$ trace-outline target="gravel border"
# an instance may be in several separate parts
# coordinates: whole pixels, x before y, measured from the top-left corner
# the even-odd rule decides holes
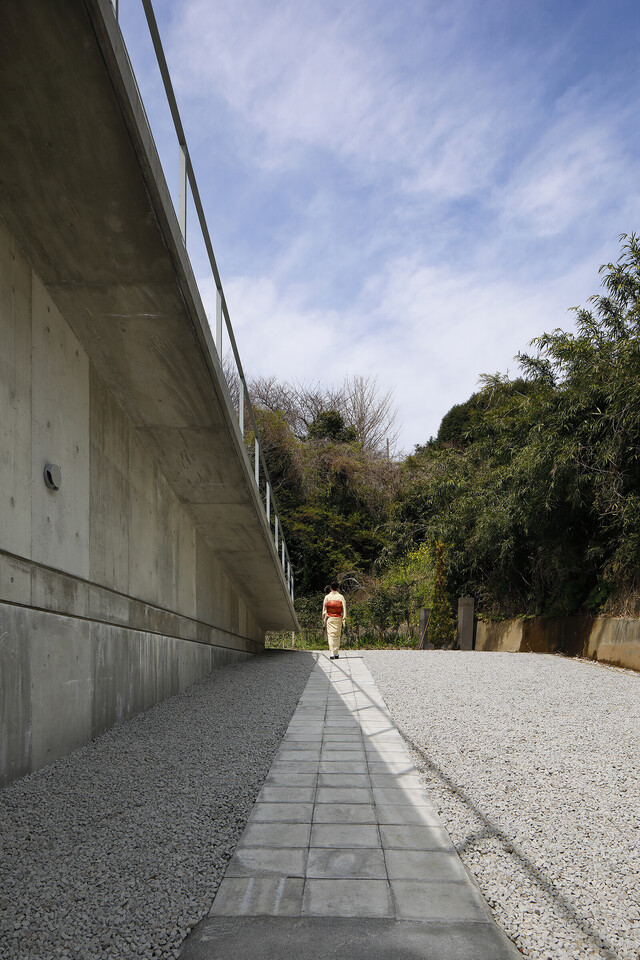
[[[61,760],[5,788],[0,795],[0,959],[25,960],[116,958],[176,958],[186,935],[206,914],[315,662],[311,654],[274,651],[216,671],[179,694],[159,704]]]
[[[631,671],[553,655],[439,651],[370,651],[363,657],[398,727],[408,741],[427,788],[465,865],[474,874],[500,925],[528,960],[638,960],[640,956],[640,675]]]

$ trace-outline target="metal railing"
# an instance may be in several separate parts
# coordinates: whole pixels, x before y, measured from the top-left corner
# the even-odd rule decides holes
[[[275,548],[292,601],[294,597],[294,575],[271,482],[259,437],[257,424],[235,338],[228,310],[199,191],[162,44],[151,0],[141,0],[177,137],[179,156],[178,222],[186,251],[187,233],[187,203],[190,190],[216,288],[215,345],[224,379],[228,379],[223,364],[223,319],[227,332],[238,379],[238,405],[237,414],[241,437],[245,439],[245,423],[247,419],[255,437],[253,455],[254,478],[258,493],[274,543]],[[119,0],[112,0],[115,17],[118,21]],[[147,116],[147,125],[153,139],[153,132]],[[230,384],[226,383],[228,393],[231,398]],[[130,59],[131,73],[136,79]]]

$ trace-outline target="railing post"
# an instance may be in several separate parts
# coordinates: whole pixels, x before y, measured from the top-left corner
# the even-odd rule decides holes
[[[285,572],[285,545],[284,538],[282,538],[281,541],[281,562],[283,573]]]
[[[238,412],[240,429],[243,439],[245,434],[244,425],[244,408],[245,404],[244,389],[244,382],[241,376],[239,382],[239,410]]]
[[[223,331],[222,322],[222,297],[221,290],[216,287],[216,346],[220,362],[222,362],[222,335]]]
[[[179,142],[179,224],[185,246],[187,238],[187,181],[186,156],[186,145]]]
[[[256,435],[254,446],[254,469],[256,486],[257,486],[259,490],[260,483],[260,446],[259,441]]]
[[[268,526],[270,526],[271,513],[270,492],[270,484],[267,480],[266,485],[266,517]]]
[[[278,549],[279,520],[279,518],[277,512],[275,515],[275,543],[276,553]]]

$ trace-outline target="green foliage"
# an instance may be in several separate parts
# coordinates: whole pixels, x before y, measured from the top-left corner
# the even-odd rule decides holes
[[[328,440],[337,443],[354,443],[357,439],[355,427],[346,425],[342,416],[337,410],[331,409],[318,414],[309,427],[307,437],[311,440]]]
[[[436,541],[435,550],[435,564],[432,605],[427,634],[428,640],[436,648],[448,647],[452,645],[455,635],[451,606],[448,598],[446,573],[444,555],[444,544],[440,541]]]
[[[483,398],[475,392],[466,402],[454,405],[442,419],[437,436],[437,441],[441,443],[452,443],[460,445],[465,445],[474,440],[476,423],[480,421],[483,411]]]
[[[444,416],[437,436],[396,465],[356,437],[336,405],[308,404],[313,413],[299,436],[291,430],[292,415],[275,409],[259,410],[259,425],[296,570],[297,592],[321,606],[321,592],[331,575],[346,576],[350,614],[349,635],[354,642],[413,643],[420,606],[432,608],[431,623],[440,643],[449,644],[453,634],[451,610],[458,595],[474,595],[477,611],[483,617],[613,611],[640,585],[640,240],[624,236],[619,260],[602,267],[603,292],[576,311],[576,330],[572,334],[557,329],[534,340],[532,353],[519,355],[519,377],[485,376],[481,390]],[[446,543],[446,574],[429,545]]]
[[[636,237],[625,238],[620,261],[604,267],[605,296],[592,297],[590,310],[578,309],[576,334],[556,330],[535,340],[536,354],[519,356],[523,377],[513,380],[501,376],[485,377],[479,401],[482,416],[473,420],[473,438],[463,446],[434,442],[420,449],[404,463],[404,489],[393,508],[390,529],[401,550],[425,538],[440,538],[449,545],[449,581],[452,596],[470,593],[476,597],[480,612],[491,615],[568,613],[603,602],[605,583],[611,602],[637,581],[640,550],[640,248]]]

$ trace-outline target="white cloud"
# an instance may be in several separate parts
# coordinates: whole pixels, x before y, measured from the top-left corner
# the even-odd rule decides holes
[[[505,85],[498,65],[474,61],[456,49],[457,34],[452,22],[424,31],[420,69],[406,72],[401,50],[387,48],[367,23],[366,6],[355,3],[337,11],[329,5],[307,5],[285,0],[267,6],[257,0],[228,0],[212,6],[207,0],[190,0],[172,34],[173,62],[179,64],[178,79],[182,94],[222,98],[259,141],[249,143],[254,163],[284,167],[310,162],[306,151],[325,151],[354,168],[365,181],[384,175],[393,177],[397,186],[412,192],[431,191],[442,200],[480,190],[497,162],[514,117],[505,107],[518,94],[516,84]]]
[[[245,276],[232,278],[226,286],[226,296],[246,374],[277,375],[280,379],[338,382],[348,373],[375,374],[383,387],[394,389],[402,426],[400,445],[407,450],[436,433],[442,416],[452,405],[463,401],[476,389],[481,372],[517,371],[513,356],[544,330],[572,324],[567,309],[573,301],[582,303],[594,289],[595,270],[590,262],[578,265],[572,274],[548,286],[529,288],[516,282],[488,281],[480,274],[437,270],[416,258],[392,262],[385,273],[369,284],[356,305],[347,312],[319,311],[310,306],[301,289],[281,291],[270,278]]]
[[[625,156],[621,149],[622,118],[615,115],[607,119],[597,118],[581,110],[563,114],[553,123],[513,175],[507,187],[499,197],[499,204],[506,219],[516,221],[539,237],[551,237],[562,233],[573,225],[627,196],[629,183],[633,183],[637,175],[637,163]]]

